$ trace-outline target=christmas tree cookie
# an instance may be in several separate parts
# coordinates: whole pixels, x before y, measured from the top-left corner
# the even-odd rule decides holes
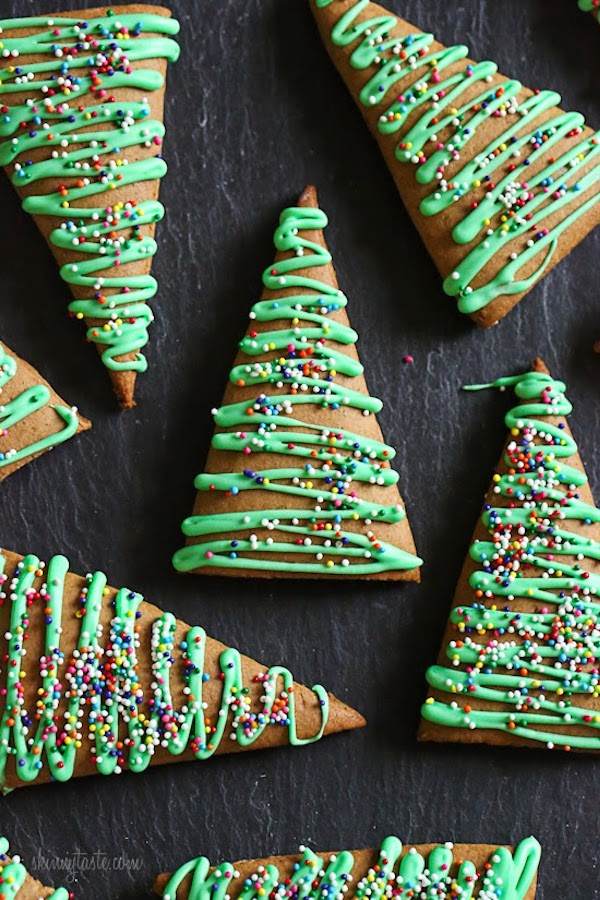
[[[251,310],[249,328],[240,345],[221,407],[213,411],[216,428],[204,472],[196,477],[197,496],[192,516],[182,523],[188,543],[173,556],[177,571],[268,577],[345,577],[419,580],[420,559],[415,556],[414,544],[397,485],[398,475],[389,465],[396,452],[384,443],[376,416],[383,404],[369,394],[355,347],[358,336],[348,322],[345,296],[340,290],[323,233],[328,217],[319,209],[315,187],[306,188],[295,207],[283,210],[274,238],[277,251],[274,262],[263,274],[264,293]]]
[[[157,248],[153,233],[165,210],[156,197],[167,166],[160,155],[164,132],[163,119],[164,85],[167,62],[178,59],[178,46],[173,39],[179,28],[167,9],[157,6],[133,4],[26,18],[0,20],[0,162],[47,241],[75,298],[68,307],[71,315],[86,322],[88,339],[95,344],[109,373],[121,406],[133,407],[136,376],[148,367],[143,352],[153,315],[148,303],[158,290],[149,270]]]
[[[44,900],[49,897],[53,900],[69,900],[73,896],[64,888],[54,889],[43,885],[29,874],[19,855],[9,855],[9,844],[6,838],[0,836],[0,900]]]
[[[79,432],[91,428],[91,423],[77,412],[76,408],[68,406],[34,368],[11,351],[4,345],[0,344],[0,481],[42,454],[69,439]]]
[[[533,91],[498,73],[496,63],[471,61],[466,45],[447,47],[377,4],[362,0],[310,0],[325,46],[356,101],[383,154],[401,196],[443,278],[445,293],[457,299],[458,309],[485,327],[498,321],[600,221],[600,137],[585,125],[582,114],[560,110],[560,95],[552,90]]]
[[[600,513],[593,500],[587,478],[566,418],[572,410],[564,384],[551,376],[541,360],[536,360],[531,372],[471,388],[490,387],[513,389],[518,399],[505,418],[509,433],[461,574],[439,660],[426,674],[431,691],[422,709],[421,739],[535,747],[563,750],[600,751],[600,669],[598,664],[600,624]]]
[[[154,889],[165,900],[200,900],[212,896],[258,900],[262,897],[294,897],[316,900],[326,897],[366,900],[381,900],[393,897],[400,900],[425,896],[442,900],[481,898],[485,900],[534,900],[541,847],[534,837],[527,838],[514,848],[477,844],[470,845],[449,843],[406,846],[395,836],[383,839],[379,848],[316,854],[308,848],[300,847],[300,854],[221,863],[213,868],[206,857],[200,857],[185,864],[172,875],[159,876]]]
[[[109,588],[101,571],[81,577],[69,572],[67,558],[55,555],[46,566],[35,556],[3,551],[0,555],[0,622],[4,645],[0,674],[0,785],[5,792],[21,786],[93,774],[118,774],[127,769],[139,773],[151,766],[172,761],[205,760],[216,754],[290,744],[298,746],[316,741],[324,735],[364,726],[364,718],[317,685],[312,690],[294,682],[289,671],[281,666],[266,667],[208,636],[200,626],[192,627],[147,602],[133,590]]]

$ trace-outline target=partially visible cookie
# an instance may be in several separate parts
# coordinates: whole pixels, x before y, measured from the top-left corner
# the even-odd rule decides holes
[[[44,885],[30,875],[20,857],[14,854],[10,855],[8,840],[4,837],[0,837],[0,900],[49,900],[69,900],[73,896],[64,888],[54,889]]]
[[[152,765],[183,761],[207,761],[212,755],[286,745],[301,746],[318,740],[324,735],[363,727],[365,718],[319,686],[309,688],[294,682],[290,671],[282,666],[267,667],[210,637],[200,626],[193,627],[150,604],[134,591],[109,587],[102,571],[81,577],[70,572],[65,556],[53,556],[46,566],[34,553],[24,557],[4,549],[0,554],[0,656],[7,660],[0,677],[0,788],[6,791],[25,786],[94,774],[113,775],[128,770],[139,774]]]
[[[427,670],[429,695],[423,707],[419,739],[600,753],[600,680],[597,657],[600,628],[600,512],[593,499],[581,458],[566,419],[572,410],[564,383],[552,377],[539,358],[529,372],[480,386],[515,390],[516,402],[505,416],[509,436],[485,501],[456,590],[453,606],[437,664]]]
[[[581,113],[562,111],[560,94],[551,90],[532,90],[498,72],[495,62],[470,60],[466,45],[445,46],[380,5],[364,0],[309,0],[326,48],[353,96],[379,146],[408,211],[444,280],[444,291],[457,301],[458,309],[485,327],[496,323],[600,222],[600,136],[587,126]]]
[[[167,167],[161,155],[166,64],[178,58],[179,48],[173,37],[180,28],[167,8],[135,3],[129,5],[58,12],[54,14],[0,20],[0,161],[49,246],[75,299],[69,304],[69,314],[86,322],[88,340],[96,345],[122,407],[133,407],[136,376],[148,367],[143,352],[153,315],[148,301],[156,295],[157,285],[149,270],[157,247],[154,238],[156,225],[165,212],[158,200],[159,185]]]
[[[0,343],[0,481],[42,454],[69,439],[79,432],[91,428],[91,423],[77,412],[76,407],[69,407],[42,376],[29,364]]]
[[[204,472],[194,480],[198,492],[192,515],[182,523],[188,545],[176,552],[172,561],[177,571],[252,577],[418,580],[421,561],[417,554],[398,486],[399,477],[391,465],[396,451],[385,443],[376,417],[383,403],[370,395],[355,345],[359,337],[349,323],[346,296],[341,292],[323,232],[328,220],[318,205],[316,189],[309,185],[294,206],[283,211],[274,237],[276,260],[264,272],[262,298],[252,307],[248,329],[231,370],[222,405],[213,412],[216,427]]]
[[[401,900],[426,896],[442,900],[480,898],[487,900],[534,900],[541,849],[537,839],[530,837],[520,842],[515,848],[480,844],[403,845],[397,837],[384,838],[379,849],[328,852],[318,854],[301,846],[300,854],[239,861],[235,863],[224,862],[212,867],[207,857],[199,857],[184,864],[172,875],[160,875],[155,882],[155,891],[165,900],[199,900],[211,896],[257,900],[264,897],[301,897],[305,900],[321,900],[325,897],[365,900],[381,900],[392,897]]]

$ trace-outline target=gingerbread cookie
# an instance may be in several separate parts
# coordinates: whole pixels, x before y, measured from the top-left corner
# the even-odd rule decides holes
[[[367,900],[382,900],[393,897],[399,900],[426,896],[440,900],[481,898],[485,900],[534,900],[541,849],[535,837],[526,838],[514,848],[477,844],[403,845],[397,837],[391,836],[384,839],[378,849],[316,854],[308,848],[300,847],[300,854],[221,863],[213,868],[206,857],[200,857],[185,864],[172,875],[159,876],[155,883],[155,891],[165,900],[202,900],[212,896],[257,900],[262,897],[295,897],[311,900],[327,897]]]
[[[278,666],[266,667],[207,636],[201,626],[192,627],[147,602],[133,590],[110,588],[101,571],[81,577],[69,572],[67,558],[55,555],[46,566],[34,555],[21,556],[5,550],[0,555],[0,622],[2,671],[0,677],[0,786],[6,791],[26,785],[94,774],[118,774],[126,769],[138,773],[153,765],[174,761],[205,760],[216,754],[290,744],[300,746],[320,739],[323,735],[364,726],[364,718],[316,684],[312,690],[294,682],[288,669]]]
[[[42,454],[69,439],[79,432],[91,428],[91,423],[79,414],[75,407],[69,407],[36,370],[25,361],[7,349],[6,345],[0,344],[0,481]]]
[[[192,516],[182,522],[188,545],[177,552],[172,560],[177,571],[260,577],[320,577],[402,580],[419,580],[420,564],[397,485],[399,476],[389,465],[396,451],[384,443],[376,416],[383,404],[369,394],[355,346],[358,337],[348,321],[345,296],[340,289],[323,234],[328,218],[319,208],[315,187],[306,188],[295,207],[283,210],[274,240],[277,251],[274,264],[264,271],[262,297],[252,308],[247,335],[242,339],[221,407],[213,411],[216,428],[204,472],[194,480],[198,492]]]
[[[444,291],[457,300],[458,308],[484,327],[496,323],[600,221],[600,137],[585,125],[582,114],[560,110],[560,95],[553,90],[531,90],[497,72],[496,63],[471,61],[467,46],[445,46],[377,4],[362,0],[310,0],[325,46],[356,101],[381,150],[408,211],[444,279]]]
[[[584,469],[566,418],[572,410],[564,384],[551,376],[541,359],[535,361],[532,371],[523,375],[501,378],[486,387],[513,388],[518,399],[505,418],[510,433],[496,471],[461,574],[439,659],[426,673],[431,692],[423,708],[419,739],[533,747],[563,750],[600,751],[600,677],[597,660],[600,623],[600,512],[594,502]]]
[[[167,62],[178,59],[179,47],[173,39],[179,28],[167,9],[157,6],[135,4],[0,21],[0,161],[23,200],[23,208],[32,215],[60,266],[60,273],[76,298],[69,304],[70,315],[86,321],[88,339],[97,346],[122,407],[133,407],[136,376],[148,367],[142,352],[153,316],[148,302],[157,292],[157,281],[149,274],[155,249],[154,231],[165,210],[157,200],[160,181],[167,169],[162,157],[164,85]]]
[[[0,900],[46,900],[71,900],[72,896],[65,888],[54,889],[43,885],[29,874],[20,857],[16,855],[9,856],[9,844],[6,838],[0,836]]]

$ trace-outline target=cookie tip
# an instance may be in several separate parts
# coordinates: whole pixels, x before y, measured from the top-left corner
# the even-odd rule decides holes
[[[365,718],[362,714],[339,699],[330,693],[329,698],[330,703],[329,718],[324,733],[325,735],[358,729],[366,727],[367,723]]]
[[[82,432],[90,430],[93,426],[92,421],[77,411],[78,425],[78,432]]]
[[[538,356],[534,358],[532,366],[532,370],[536,372],[542,373],[549,374],[549,369],[542,357]]]
[[[132,371],[117,371],[110,374],[112,385],[121,409],[125,410],[135,408],[136,404],[135,395],[136,373]]]
[[[312,184],[308,184],[303,190],[298,199],[298,206],[303,207],[310,207],[317,208],[319,204],[318,201],[318,195],[316,186]]]

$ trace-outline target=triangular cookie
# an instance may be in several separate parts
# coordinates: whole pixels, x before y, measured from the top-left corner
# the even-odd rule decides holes
[[[79,414],[75,407],[69,407],[33,367],[8,349],[6,345],[0,344],[0,481],[39,456],[82,431],[88,430],[91,426],[90,422]]]
[[[524,840],[515,848],[480,844],[404,845],[398,838],[391,836],[384,839],[378,849],[315,853],[301,846],[299,854],[220,863],[212,868],[207,857],[199,857],[183,865],[172,875],[158,876],[154,890],[165,900],[198,900],[211,895],[257,900],[262,897],[300,896],[306,900],[317,900],[325,896],[379,900],[390,897],[404,898],[417,897],[447,898],[504,897],[516,900],[534,900],[541,849],[536,839],[531,837]]]
[[[384,443],[376,415],[383,404],[369,394],[355,347],[357,336],[350,325],[323,232],[328,219],[319,208],[315,187],[306,188],[296,206],[283,211],[274,239],[277,250],[274,263],[264,271],[262,299],[251,308],[249,329],[242,339],[221,407],[214,412],[216,427],[204,472],[194,480],[198,493],[192,516],[181,526],[189,544],[174,555],[176,570],[256,577],[346,577],[418,580],[420,564],[397,486],[398,475],[389,465],[395,451]]]
[[[164,7],[134,4],[0,21],[0,161],[50,247],[75,298],[69,307],[70,314],[86,321],[88,339],[98,347],[122,407],[133,407],[136,375],[148,366],[142,352],[153,316],[148,303],[158,288],[149,272],[155,250],[154,231],[165,210],[157,200],[160,181],[167,168],[162,158],[164,83],[167,62],[178,57],[178,46],[172,38],[179,26]]]
[[[565,113],[558,107],[561,97],[551,90],[533,91],[498,73],[494,62],[477,63],[468,58],[467,46],[446,47],[382,7],[367,0],[309,0],[326,47],[378,143],[408,211],[444,279],[444,291],[457,299],[459,309],[485,327],[498,321],[600,221],[600,141],[578,112]]]
[[[44,900],[48,898],[52,900],[69,900],[70,895],[66,888],[55,889],[45,886],[29,874],[20,856],[9,853],[9,844],[6,838],[0,836],[0,900]]]
[[[288,670],[278,666],[268,668],[205,635],[202,627],[192,627],[143,600],[139,594],[124,588],[118,591],[107,586],[104,574],[97,572],[84,578],[68,572],[68,560],[55,555],[45,567],[35,555],[0,554],[2,659],[0,703],[0,785],[6,790],[30,784],[100,773],[141,772],[151,765],[180,760],[205,760],[215,754],[290,744],[310,743],[323,735],[364,726],[364,718],[317,685],[312,689],[294,683]]]
[[[457,588],[438,663],[427,671],[430,695],[423,707],[419,739],[538,747],[563,750],[600,751],[600,677],[598,663],[600,621],[600,517],[566,418],[572,410],[563,383],[552,378],[541,359],[535,361],[532,371],[520,376],[501,378],[489,386],[514,389],[518,400],[505,417],[510,434],[485,502],[483,514],[477,525]]]

